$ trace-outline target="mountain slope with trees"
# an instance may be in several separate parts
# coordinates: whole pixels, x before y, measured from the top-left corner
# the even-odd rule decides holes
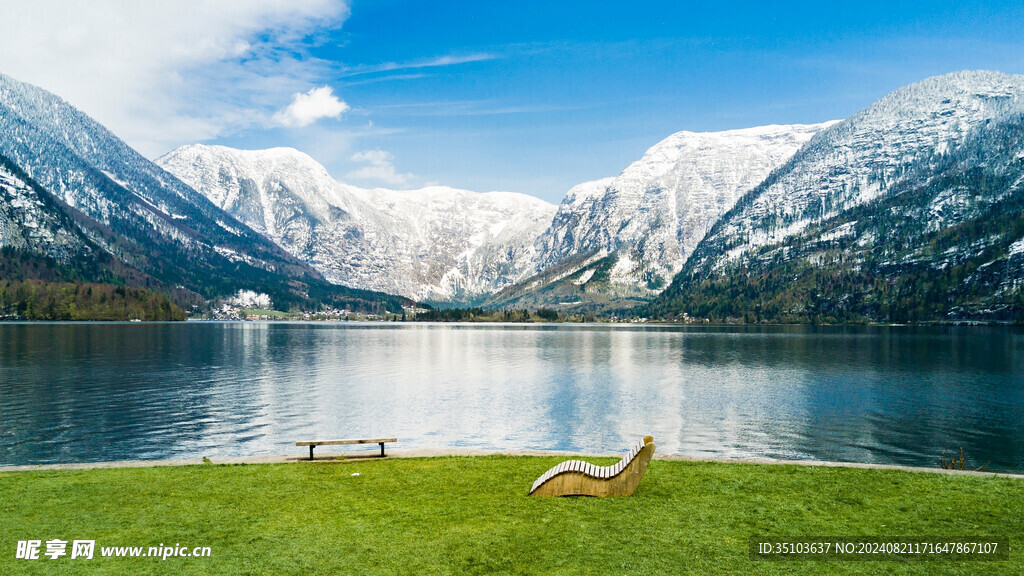
[[[744,198],[713,229],[672,285],[645,310],[649,314],[670,319],[697,318],[721,322],[834,322],[1024,321],[1024,78],[990,73],[970,73],[937,78],[908,88],[921,101],[936,102],[936,107],[893,107],[909,90],[898,91],[866,111],[884,113],[913,128],[896,135],[902,146],[884,146],[887,135],[853,139],[846,149],[835,147],[860,128],[850,121],[836,127],[838,134],[825,133]],[[795,182],[814,181],[809,165],[827,169],[822,176],[854,183],[817,191],[820,201],[808,203]],[[957,114],[962,115],[945,136],[921,138],[921,133]],[[831,168],[821,159],[840,152],[849,162]],[[957,93],[963,96],[957,108],[949,108]],[[865,120],[865,112],[851,121]]]

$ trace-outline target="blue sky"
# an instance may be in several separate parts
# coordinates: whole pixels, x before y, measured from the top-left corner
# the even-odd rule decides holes
[[[0,71],[17,68],[16,77],[43,85],[91,113],[152,157],[178,144],[199,141],[249,148],[295,146],[322,162],[336,178],[356,184],[409,188],[435,183],[477,190],[512,190],[557,202],[575,183],[616,174],[659,140],[678,130],[711,131],[775,123],[810,123],[849,116],[889,91],[932,75],[967,69],[990,69],[1024,74],[1024,2],[953,3],[913,2],[810,3],[760,2],[726,4],[671,2],[438,2],[318,0],[304,4],[303,13],[263,0],[233,6],[249,13],[241,25],[237,14],[202,15],[200,5],[183,16],[155,15],[149,36],[168,27],[197,28],[188,15],[210,22],[191,46],[218,46],[194,55],[184,45],[177,60],[162,54],[162,69],[142,62],[117,96],[119,107],[104,105],[101,86],[78,87],[59,72],[57,40],[38,48],[43,69],[49,56],[53,74],[0,58]],[[316,90],[322,107],[305,119],[286,116],[295,96]],[[122,68],[132,69],[132,56],[113,33],[101,58],[125,58]],[[141,13],[124,27],[128,36],[147,15]],[[131,80],[150,73],[150,83],[136,88]],[[143,38],[133,51],[146,50]]]

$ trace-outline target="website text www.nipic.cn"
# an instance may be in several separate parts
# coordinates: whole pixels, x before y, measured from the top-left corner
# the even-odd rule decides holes
[[[59,539],[43,540],[20,540],[17,544],[15,558],[23,560],[38,560],[42,559],[57,560],[65,556],[67,560],[91,560],[96,556],[97,548],[95,540],[63,540]],[[161,544],[157,546],[98,546],[99,557],[145,557],[166,560],[170,558],[195,558],[211,556],[211,548],[207,546],[183,546],[178,543],[172,546]]]

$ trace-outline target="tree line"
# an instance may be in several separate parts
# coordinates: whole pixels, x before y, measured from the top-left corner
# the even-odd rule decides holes
[[[164,295],[150,290],[109,284],[48,282],[39,280],[26,280],[20,281],[0,280],[0,319],[16,320],[70,321],[77,320],[126,321],[132,320],[155,321],[186,320],[186,312]]]

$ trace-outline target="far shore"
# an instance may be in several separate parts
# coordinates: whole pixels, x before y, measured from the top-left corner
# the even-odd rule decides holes
[[[307,319],[299,318],[264,319],[255,320],[192,318],[180,321],[118,320],[32,320],[0,318],[0,325],[173,325],[204,323],[209,324],[319,324],[342,325],[394,325],[529,326],[559,326],[670,327],[739,328],[803,327],[826,328],[857,328],[861,327],[882,328],[972,327],[1024,328],[1022,323],[995,321],[961,321],[905,323],[839,323],[835,324],[819,323],[702,323],[644,319],[640,320],[622,320],[614,321],[603,319],[590,322],[566,321],[501,321],[479,320],[450,321],[388,320]]]

